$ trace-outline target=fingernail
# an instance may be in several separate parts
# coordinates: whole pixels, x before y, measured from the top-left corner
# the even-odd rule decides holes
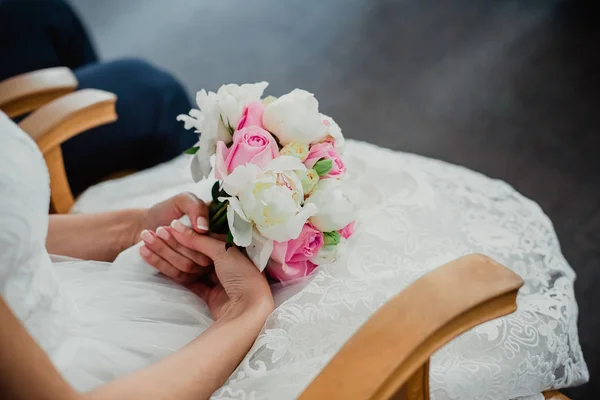
[[[150,252],[148,248],[144,246],[142,246],[139,251],[142,256],[145,257],[149,256]]]
[[[166,241],[169,240],[170,236],[169,232],[165,229],[163,227],[159,227],[156,231],[156,235],[160,238]]]
[[[141,239],[146,243],[151,244],[153,243],[155,239],[151,233],[147,230],[143,230],[140,235]]]
[[[200,230],[208,231],[209,230],[209,226],[208,220],[204,217],[201,216],[197,218],[197,228]]]
[[[171,227],[178,232],[183,233],[185,232],[186,228],[179,220],[173,220],[171,224]]]

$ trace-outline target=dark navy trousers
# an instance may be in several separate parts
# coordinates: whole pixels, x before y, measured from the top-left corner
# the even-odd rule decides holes
[[[117,122],[90,130],[67,141],[62,147],[67,175],[75,195],[103,178],[117,171],[143,169],[171,159],[193,145],[197,139],[196,134],[184,130],[182,123],[175,120],[179,113],[187,113],[191,107],[189,99],[181,84],[169,74],[141,60],[127,59],[104,62],[99,61],[89,36],[77,15],[64,0],[0,0],[0,80],[29,71],[58,66],[67,66],[73,70],[79,82],[79,88],[95,88],[115,93],[118,97],[116,109],[119,118]]]

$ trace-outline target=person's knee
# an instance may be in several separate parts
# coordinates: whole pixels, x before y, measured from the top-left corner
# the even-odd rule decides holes
[[[182,86],[173,76],[166,72],[141,59],[132,58],[128,58],[111,62],[118,71],[119,75],[131,82],[139,84],[143,84],[146,89],[151,90],[160,95],[181,95],[186,96],[185,91]]]
[[[113,61],[107,64],[106,68],[111,70],[111,74],[124,84],[132,94],[145,97],[143,101],[148,103],[160,116],[167,115],[171,118],[175,118],[174,113],[184,113],[189,111],[190,104],[188,96],[183,87],[173,76],[166,72],[141,59],[131,58]]]
[[[142,143],[146,151],[146,156],[151,159],[149,165],[165,161],[174,157],[193,145],[197,139],[196,135],[184,130],[183,124],[175,120],[178,114],[187,113],[192,106],[182,85],[171,75],[142,60],[129,58],[91,65],[75,71],[81,88],[95,88],[115,93],[117,97],[116,109],[118,117],[117,126],[126,133],[128,143]]]
[[[161,114],[164,112],[171,113],[177,108],[177,113],[184,113],[189,111],[190,104],[189,99],[183,87],[174,77],[143,60],[134,58],[128,58],[95,64],[83,68],[75,72],[82,88],[95,88],[110,91],[127,101],[134,100],[138,102],[138,107],[145,107]]]

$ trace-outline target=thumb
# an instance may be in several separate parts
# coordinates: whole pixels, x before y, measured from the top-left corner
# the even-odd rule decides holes
[[[232,278],[239,277],[243,280],[252,278],[261,275],[259,271],[249,259],[235,247],[231,247],[227,248],[226,243],[207,235],[199,234],[178,224],[174,223],[169,231],[173,235],[174,239],[184,246],[202,253],[211,258],[215,265],[215,269],[220,280],[226,276]],[[224,282],[222,286],[227,286]]]
[[[215,264],[218,260],[222,260],[226,253],[226,247],[224,242],[204,234],[199,234],[190,229],[188,229],[181,224],[178,224],[174,221],[171,226],[170,232],[178,243],[186,247],[195,250],[204,254],[211,258]]]
[[[191,193],[183,193],[176,198],[176,205],[179,210],[190,218],[192,228],[199,233],[205,233],[208,231],[209,225],[208,217],[209,213],[207,205],[195,195]]]

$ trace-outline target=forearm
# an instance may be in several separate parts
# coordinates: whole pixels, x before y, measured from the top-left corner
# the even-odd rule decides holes
[[[30,336],[8,307],[8,306],[0,294],[0,398],[5,399],[21,400],[38,399],[45,400],[54,399],[75,400],[79,398],[77,394],[62,377],[40,347]]]
[[[254,307],[233,318],[222,318],[200,336],[184,348],[171,356],[143,370],[113,382],[87,394],[88,400],[106,400],[118,398],[147,400],[160,399],[198,400],[207,399],[225,382],[249,350],[260,331],[267,315],[264,307]]]
[[[139,231],[139,223],[145,211],[136,209],[93,214],[50,215],[48,234],[46,244],[48,252],[52,254],[61,255],[84,259],[103,261],[112,261],[123,250],[135,243],[135,232]]]
[[[38,345],[31,338],[9,309],[4,301],[0,295],[0,343],[0,398],[24,399],[105,400],[123,399],[134,400],[160,400],[164,399],[193,400],[208,399],[226,380],[247,353],[258,334],[267,316],[273,307],[272,300],[251,306],[231,318],[224,317],[188,345],[171,356],[143,370],[107,384],[85,394],[77,394],[64,380]]]

